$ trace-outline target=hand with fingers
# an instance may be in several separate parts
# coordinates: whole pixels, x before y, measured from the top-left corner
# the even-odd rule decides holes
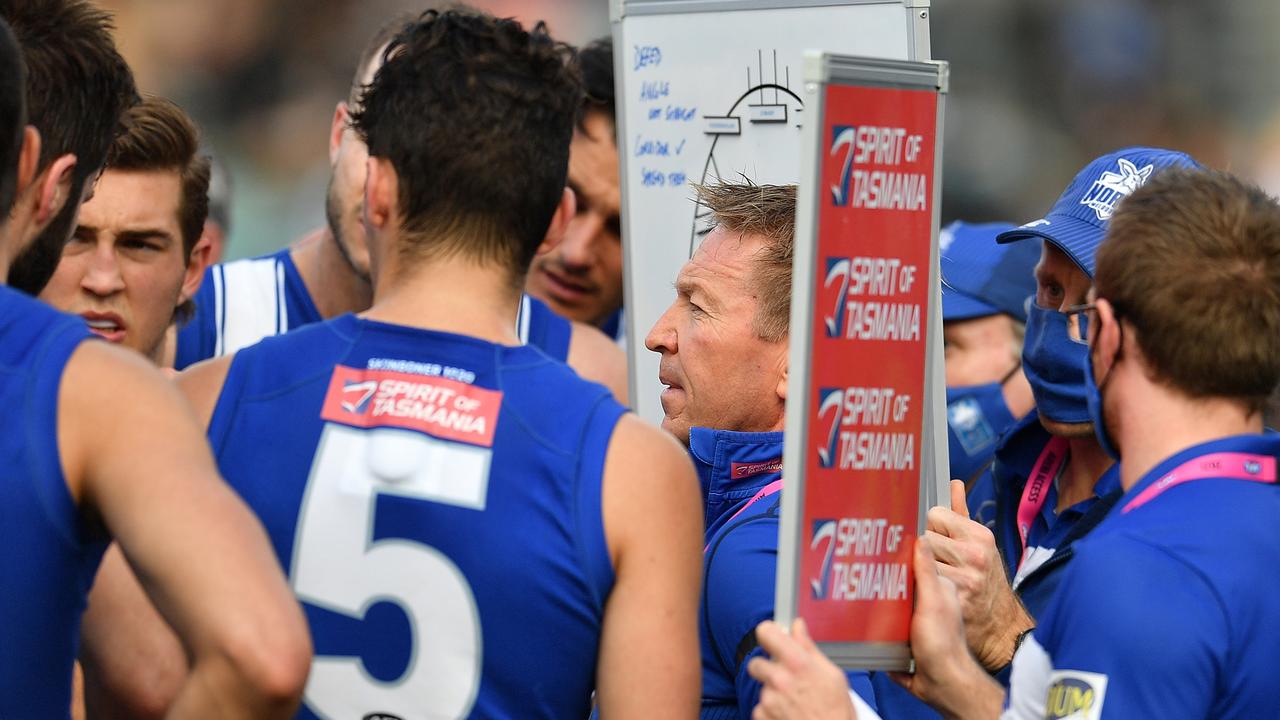
[[[1003,706],[1004,691],[977,663],[969,651],[955,585],[938,571],[939,564],[927,544],[918,541],[913,558],[913,566],[916,583],[916,602],[911,621],[910,638],[912,653],[916,666],[914,673],[890,673],[891,677],[910,692],[936,709],[946,717],[973,720],[998,717]]]
[[[798,618],[793,622],[791,635],[773,621],[763,621],[756,629],[757,640],[771,658],[755,657],[748,664],[749,674],[764,685],[759,701],[752,714],[753,720],[854,720],[856,715],[849,693],[847,676],[823,654],[810,637],[803,619]]]
[[[940,506],[928,510],[927,531],[923,539],[934,556],[938,574],[955,584],[962,612],[968,645],[979,662],[989,671],[999,670],[1011,662],[1019,635],[1034,626],[1034,621],[1017,598],[1009,583],[991,529],[969,518],[963,481],[951,480],[951,510]]]

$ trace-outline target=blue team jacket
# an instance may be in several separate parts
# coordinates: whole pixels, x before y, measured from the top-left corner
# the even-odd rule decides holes
[[[1041,515],[1050,526],[1044,539],[1054,550],[1053,555],[1038,568],[1026,576],[1017,589],[1019,597],[1033,618],[1039,618],[1059,585],[1063,572],[1074,553],[1074,544],[1098,526],[1121,496],[1117,465],[1113,465],[1096,484],[1094,497],[1065,510],[1055,517],[1052,510],[1056,503],[1056,490],[1051,489]],[[1003,437],[991,469],[996,501],[994,532],[997,545],[1005,562],[1007,575],[1012,582],[1023,551],[1017,527],[1018,509],[1027,480],[1042,450],[1052,437],[1039,422],[1037,411],[1033,411],[1019,422]],[[1033,528],[1029,545],[1046,544],[1037,540],[1037,529]]]
[[[700,717],[706,720],[725,718],[750,718],[762,686],[748,675],[746,667],[749,659],[763,653],[755,641],[755,625],[774,616],[776,564],[780,493],[769,495],[743,509],[760,490],[781,478],[783,432],[749,433],[693,428],[690,434],[690,451],[699,475],[705,503],[706,549],[704,553],[703,595],[699,615],[702,662],[702,696]],[[849,671],[850,687],[874,707],[874,695],[867,672]]]
[[[1011,706],[1013,717],[1076,718],[1280,718],[1280,678],[1275,669],[1280,662],[1280,575],[1274,571],[1280,564],[1280,486],[1222,475],[1170,486],[1144,505],[1134,501],[1184,463],[1214,453],[1245,453],[1272,458],[1280,457],[1280,440],[1274,435],[1239,435],[1185,449],[1157,465],[1124,494],[1103,523],[1079,544],[1061,587],[1015,661]],[[1239,469],[1265,480],[1261,465],[1244,462]],[[1232,463],[1218,460],[1224,470]]]

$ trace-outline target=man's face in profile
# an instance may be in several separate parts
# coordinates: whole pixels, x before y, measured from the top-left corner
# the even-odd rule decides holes
[[[718,227],[709,234],[676,279],[676,299],[657,322],[645,340],[647,348],[662,355],[659,379],[668,388],[662,393],[663,427],[687,445],[691,426],[753,433],[781,429],[785,396],[787,337],[770,342],[757,334],[755,323],[759,304],[754,279],[756,256],[766,244],[761,236],[732,233]]]

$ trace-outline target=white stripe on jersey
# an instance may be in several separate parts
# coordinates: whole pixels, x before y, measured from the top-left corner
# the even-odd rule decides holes
[[[224,356],[223,347],[222,329],[225,315],[224,308],[224,287],[222,265],[215,265],[213,269],[214,292],[215,332],[215,344],[214,357]]]
[[[288,331],[289,327],[288,320],[287,304],[285,298],[285,277],[284,264],[280,262],[276,262],[276,275],[277,309],[278,317],[277,321],[276,334],[282,334]]]
[[[240,260],[222,265],[215,274],[215,292],[221,289],[222,297],[216,307],[222,312],[218,319],[218,334],[215,351],[217,356],[230,354],[261,340],[288,330],[284,296],[284,279],[283,266],[273,257]]]
[[[521,300],[518,310],[517,321],[517,332],[521,344],[528,344],[529,340],[529,329],[531,313],[531,303],[530,298],[527,294],[523,294]]]
[[[1010,682],[1010,689],[1006,708],[1000,720],[1042,720],[1045,716],[1045,706],[1052,670],[1052,661],[1047,653],[1037,641],[1033,632],[1026,637],[1014,658]]]

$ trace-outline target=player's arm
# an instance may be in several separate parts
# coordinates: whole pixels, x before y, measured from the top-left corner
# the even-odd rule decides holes
[[[188,673],[186,656],[179,640],[154,607],[128,565],[117,543],[112,543],[105,555],[89,597],[83,620],[80,659],[85,676],[84,695],[86,709],[93,718],[162,718],[180,691]]]
[[[611,720],[630,718],[693,718],[697,715],[700,685],[700,668],[696,610],[699,597],[702,541],[701,499],[697,479],[685,451],[672,437],[628,414],[618,421],[605,462],[602,499],[606,538],[615,570],[615,584],[606,604],[597,672],[597,699],[601,717]]]
[[[232,354],[199,362],[178,374],[174,382],[194,412],[200,429],[207,429],[216,406],[232,362],[236,355]]]
[[[624,405],[628,404],[628,381],[626,356],[622,348],[596,327],[575,321],[571,323],[571,336],[566,362],[584,379],[602,384],[610,390],[618,402]]]
[[[182,717],[290,717],[296,706],[310,664],[310,647],[304,619],[281,574],[263,530],[245,506],[220,479],[203,436],[177,390],[142,359],[102,343],[85,343],[71,356],[59,392],[59,446],[70,492],[87,515],[98,518],[113,536],[159,612],[176,632],[192,665],[170,713]]]
[[[180,692],[189,668],[184,650],[178,638],[156,610],[126,562],[118,544],[113,543],[108,550],[89,596],[82,629],[80,660],[85,669],[85,700],[87,708],[94,717],[161,718]],[[201,404],[202,424],[207,424],[231,358],[219,358],[180,375],[189,394]]]

